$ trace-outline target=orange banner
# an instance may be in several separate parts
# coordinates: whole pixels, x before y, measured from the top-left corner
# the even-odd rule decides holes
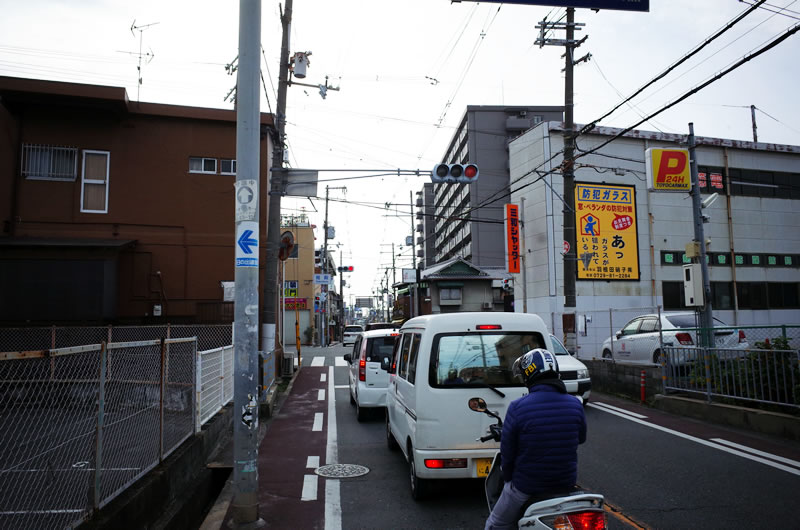
[[[506,204],[506,219],[507,241],[508,272],[513,273],[520,273],[520,245],[519,216],[518,205],[514,204]]]

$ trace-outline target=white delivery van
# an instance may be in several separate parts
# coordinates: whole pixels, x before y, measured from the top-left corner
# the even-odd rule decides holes
[[[468,408],[468,400],[473,397],[482,397],[489,408],[504,417],[510,402],[527,393],[527,387],[512,376],[512,366],[515,360],[526,351],[536,348],[552,349],[550,335],[542,319],[535,314],[490,312],[467,312],[427,315],[413,318],[404,323],[395,346],[386,401],[386,435],[389,448],[400,447],[409,463],[412,498],[419,499],[426,495],[432,479],[480,478],[486,476],[500,443],[476,441],[485,434],[491,421],[489,416],[475,413]]]

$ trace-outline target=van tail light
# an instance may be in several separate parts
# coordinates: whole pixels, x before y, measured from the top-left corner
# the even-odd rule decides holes
[[[476,328],[478,330],[497,330],[502,329],[502,325],[477,325]]]
[[[365,382],[366,378],[366,363],[365,359],[361,358],[359,362],[359,381]]]
[[[584,512],[577,512],[566,514],[561,514],[549,517],[543,517],[541,522],[556,530],[602,530],[607,528],[606,516],[603,511],[588,511]]]
[[[693,341],[691,335],[688,333],[682,332],[676,334],[676,340],[682,345],[693,345]]]
[[[746,336],[744,330],[739,330],[738,333],[738,343],[745,343],[746,341]]]
[[[425,459],[424,463],[427,468],[434,469],[457,468],[467,468],[467,459]]]

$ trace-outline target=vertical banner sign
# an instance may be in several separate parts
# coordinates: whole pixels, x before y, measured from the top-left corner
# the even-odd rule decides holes
[[[507,241],[508,273],[520,273],[520,263],[519,216],[518,205],[514,204],[506,204],[506,219]]]
[[[577,276],[579,280],[640,280],[636,215],[635,187],[628,185],[585,183],[576,182],[575,195],[575,221],[577,229],[577,245],[576,252],[578,259]]]

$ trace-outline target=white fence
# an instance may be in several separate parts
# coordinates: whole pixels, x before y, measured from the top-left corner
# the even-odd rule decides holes
[[[198,353],[196,382],[197,386],[197,412],[196,432],[200,431],[203,424],[216,414],[219,410],[232,400],[234,395],[233,373],[234,359],[234,349],[231,345],[204,351]]]

